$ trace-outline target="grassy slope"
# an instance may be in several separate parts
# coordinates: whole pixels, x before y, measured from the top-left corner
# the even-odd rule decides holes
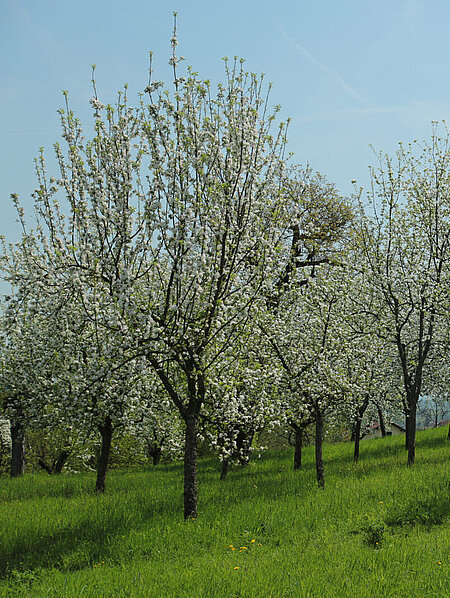
[[[232,470],[225,482],[218,481],[218,463],[201,461],[199,499],[200,515],[197,521],[183,522],[181,513],[182,469],[178,463],[142,471],[110,473],[105,496],[93,495],[93,475],[31,476],[13,480],[0,478],[0,596],[121,597],[282,597],[391,597],[428,598],[450,596],[450,499],[449,470],[450,442],[445,440],[446,429],[418,433],[417,465],[408,471],[402,437],[372,440],[362,443],[361,461],[353,464],[351,444],[325,446],[326,492],[317,490],[314,479],[313,446],[305,450],[303,471],[293,472],[290,452],[268,454],[243,470]]]

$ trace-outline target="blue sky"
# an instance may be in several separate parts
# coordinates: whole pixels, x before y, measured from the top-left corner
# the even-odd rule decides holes
[[[90,122],[90,65],[96,63],[99,98],[105,103],[114,101],[116,91],[127,82],[131,101],[147,84],[148,51],[154,51],[156,78],[168,78],[172,11],[178,11],[179,51],[201,76],[216,81],[223,79],[223,57],[243,56],[249,71],[265,74],[273,84],[272,103],[283,105],[283,117],[292,117],[288,148],[295,153],[295,162],[308,163],[328,177],[344,195],[353,192],[352,178],[365,188],[368,184],[368,166],[376,161],[369,145],[392,154],[398,142],[429,137],[432,120],[450,119],[450,2],[443,0],[234,0],[223,2],[200,0],[157,2],[150,0],[77,0],[0,0],[0,72],[2,91],[0,99],[0,233],[13,242],[19,233],[9,195],[17,191],[26,210],[31,211],[30,195],[35,185],[33,160],[40,145],[50,150],[59,136],[58,107],[62,106],[62,89],[69,89],[72,107],[83,120]]]

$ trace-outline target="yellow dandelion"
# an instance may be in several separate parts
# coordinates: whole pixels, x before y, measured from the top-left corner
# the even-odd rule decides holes
[[[262,546],[262,544],[260,543],[258,543],[258,546]]]
[[[237,549],[235,547],[231,547],[231,550],[234,551]]]
[[[234,570],[237,570],[241,568],[237,566],[238,567],[234,567]]]
[[[253,539],[252,538],[251,543],[255,543],[256,541],[257,540]]]
[[[245,546],[240,547],[241,550],[245,550],[249,547]]]
[[[229,548],[233,548],[233,545],[229,545]]]
[[[442,562],[440,561],[439,560],[437,564],[439,565],[442,565]]]
[[[379,501],[379,504],[383,504],[383,501]]]

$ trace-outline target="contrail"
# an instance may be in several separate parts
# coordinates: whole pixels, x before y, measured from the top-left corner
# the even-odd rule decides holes
[[[299,43],[286,33],[282,26],[278,23],[278,27],[284,37],[296,51],[305,57],[313,64],[333,77],[345,91],[362,103],[363,103],[366,108],[374,108],[374,106],[363,97],[354,89],[348,84],[345,81],[339,72],[321,63],[305,48],[299,44]]]

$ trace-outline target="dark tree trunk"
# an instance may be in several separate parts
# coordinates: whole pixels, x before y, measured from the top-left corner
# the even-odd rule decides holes
[[[49,474],[60,474],[64,465],[69,457],[71,452],[63,450],[55,460],[51,466],[47,465],[47,464],[42,458],[38,460],[39,466],[43,469]]]
[[[360,450],[361,428],[361,424],[362,422],[360,418],[358,417],[355,423],[355,428],[354,449],[354,461],[357,462],[359,458]]]
[[[409,409],[408,409],[405,415],[405,428],[406,432],[405,437],[405,449],[409,450],[410,438],[410,423],[411,417]]]
[[[323,489],[325,485],[324,473],[324,469],[322,449],[323,439],[323,416],[320,410],[317,410],[315,414],[315,454],[316,474],[318,486]]]
[[[406,432],[408,443],[407,447],[408,449],[408,466],[414,465],[415,459],[415,442],[416,428],[417,406],[417,402],[416,397],[412,396],[409,401],[409,407]]]
[[[148,452],[149,457],[152,459],[152,463],[154,466],[158,465],[161,459],[162,451],[162,447],[155,443],[153,443],[149,445]]]
[[[189,519],[193,519],[197,517],[197,439],[198,417],[195,413],[186,416],[185,421],[186,425],[185,436],[184,467],[184,516],[185,520]]]
[[[64,450],[62,451],[61,451],[58,457],[55,461],[53,465],[53,472],[56,474],[60,474],[62,470],[70,455],[69,451]]]
[[[448,432],[447,439],[450,440],[450,425],[449,423]]]
[[[38,465],[45,471],[49,474],[52,474],[53,472],[52,467],[49,466],[43,459],[39,459],[38,461]]]
[[[380,429],[381,433],[383,438],[386,437],[386,429],[384,417],[383,412],[380,406],[378,405],[377,404],[377,409],[379,421]]]
[[[229,461],[228,459],[224,459],[222,462],[221,472],[220,476],[220,480],[225,480],[227,476],[229,468]]]
[[[24,431],[23,426],[19,423],[15,423],[11,422],[11,466],[10,473],[11,477],[17,477],[23,475],[24,471]]]
[[[294,470],[298,470],[301,469],[302,463],[302,459],[303,437],[303,429],[300,425],[295,428],[295,438],[294,461]]]
[[[156,447],[153,453],[153,457],[152,460],[154,466],[158,465],[161,459],[162,450],[161,447]]]
[[[112,423],[109,417],[105,419],[104,424],[98,426],[102,439],[101,453],[100,454],[97,466],[96,492],[103,493],[105,489],[105,483],[110,454],[113,431]]]

